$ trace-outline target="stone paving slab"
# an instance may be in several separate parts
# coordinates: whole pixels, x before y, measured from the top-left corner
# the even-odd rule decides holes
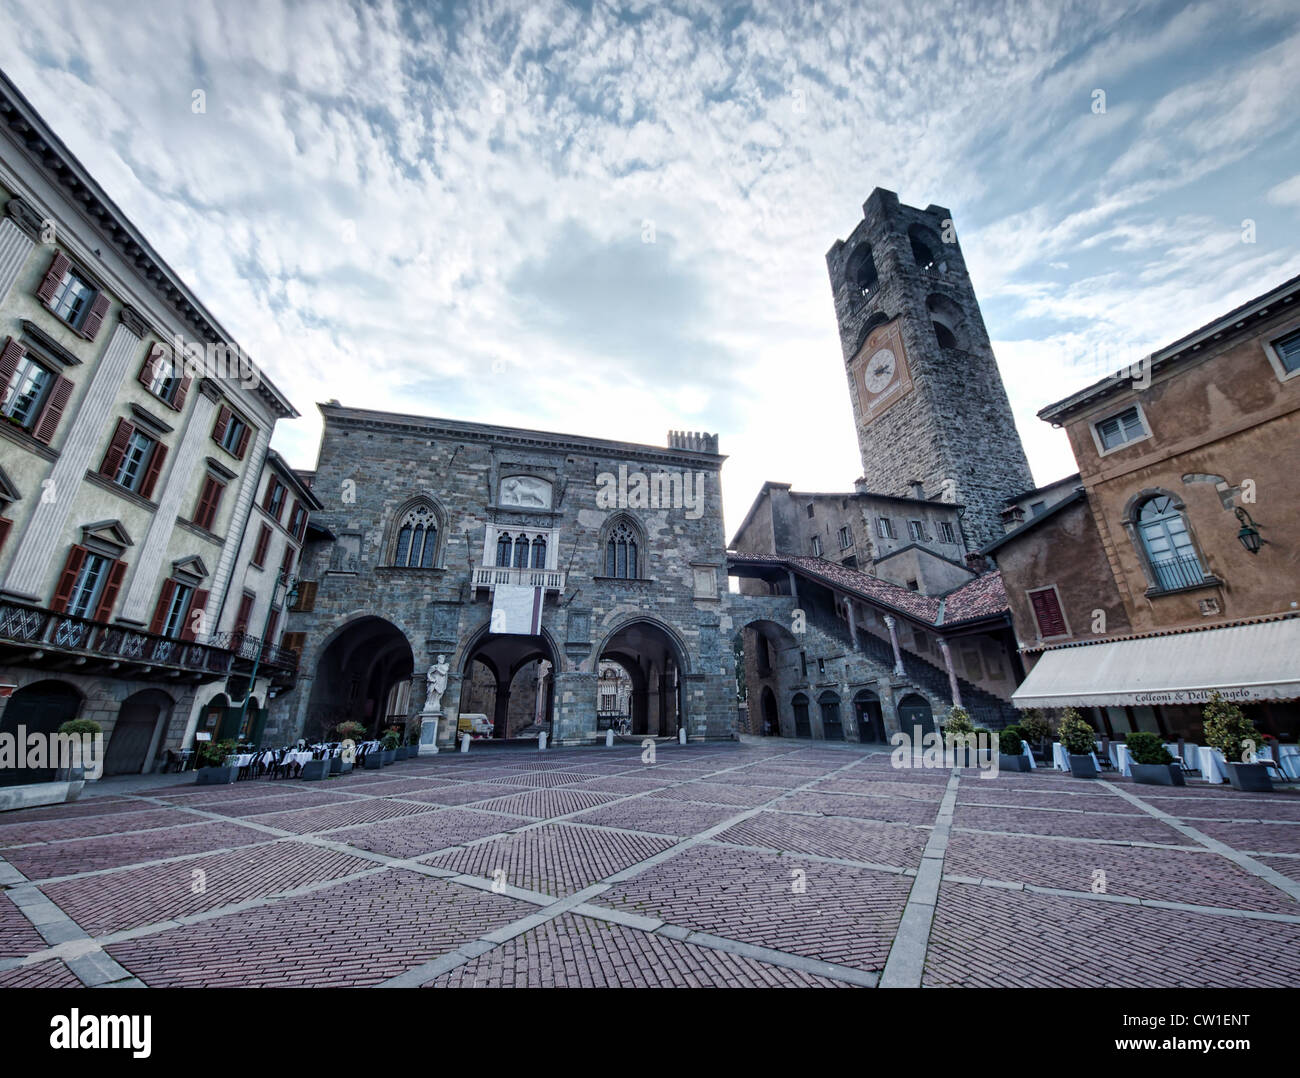
[[[839,816],[888,822],[898,822],[922,825],[934,823],[938,808],[939,801],[871,795],[866,796],[844,793],[828,793],[806,790],[794,793],[776,803],[773,807],[783,811],[815,814],[825,816]]]
[[[787,813],[764,811],[727,829],[717,836],[717,841],[739,845],[749,845],[890,866],[917,867],[929,836],[928,831],[918,827],[839,817],[818,818]]]
[[[692,781],[684,784],[649,793],[647,797],[666,800],[677,800],[746,807],[753,807],[780,796],[781,791],[768,788],[754,787],[739,787],[703,781]]]
[[[404,800],[426,802],[433,804],[449,806],[461,805],[501,798],[507,795],[528,792],[528,788],[517,784],[506,786],[497,783],[477,782],[444,787],[427,793],[414,793],[402,795]]]
[[[1293,987],[1295,982],[1294,964],[1285,957],[1300,950],[1300,924],[1261,924],[1205,914],[994,889],[945,882],[940,889],[926,963],[924,986],[1035,987]]]
[[[21,966],[8,970],[0,971],[0,988],[7,989],[59,988],[83,988],[82,983],[62,961],[52,960],[25,966]]]
[[[564,914],[428,983],[426,987],[476,987],[485,986],[543,988],[562,987],[608,988],[640,987],[837,987],[843,983],[791,969],[572,914]]]
[[[1039,809],[1008,809],[976,805],[958,805],[954,814],[954,827],[987,830],[1101,839],[1110,841],[1141,842],[1183,846],[1187,840],[1183,835],[1153,817],[1129,813],[1061,812]]]
[[[30,921],[13,902],[9,897],[0,891],[0,958],[24,956],[44,947],[45,941]]]
[[[531,822],[523,817],[474,810],[446,809],[413,816],[407,816],[331,832],[328,839],[396,858],[416,858],[470,841],[501,833]]]
[[[637,798],[590,810],[573,817],[571,822],[601,825],[674,836],[687,836],[697,834],[736,815],[736,808],[732,806],[685,802],[667,802],[663,799]]]
[[[529,912],[527,905],[502,895],[471,891],[423,875],[394,869],[298,898],[286,900],[232,917],[203,922],[108,946],[108,953],[148,985],[153,987],[244,986],[362,986],[376,984]]]
[[[1180,820],[1188,823],[1206,835],[1224,842],[1241,850],[1275,853],[1293,853],[1300,849],[1300,824],[1284,823],[1256,823],[1192,820],[1188,813],[1178,813]]]
[[[565,787],[554,789],[539,789],[475,803],[475,808],[544,819],[594,808],[614,799],[619,795]]]
[[[19,845],[35,842],[45,842],[143,830],[195,822],[195,816],[174,808],[156,808],[141,803],[136,812],[123,812],[12,824],[0,819],[0,851]]]
[[[254,818],[255,823],[301,834],[433,811],[433,806],[382,799],[364,799],[336,805],[269,813]]]

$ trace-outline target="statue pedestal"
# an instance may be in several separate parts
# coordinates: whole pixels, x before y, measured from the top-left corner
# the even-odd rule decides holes
[[[442,717],[441,709],[431,712],[424,712],[420,714],[421,723],[420,742],[418,748],[418,755],[431,755],[439,753],[437,741],[439,721]]]

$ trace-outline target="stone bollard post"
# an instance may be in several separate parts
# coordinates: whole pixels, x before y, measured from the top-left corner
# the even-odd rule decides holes
[[[613,747],[614,743],[614,732],[612,728],[608,728],[605,743],[606,747]]]
[[[683,745],[687,745],[687,736],[685,728],[683,727],[679,729],[679,744]]]
[[[544,730],[539,733],[538,744],[539,751],[545,751],[547,747],[547,734]]]
[[[463,753],[468,753],[470,746],[471,738],[468,732],[461,734],[461,746],[460,751]]]

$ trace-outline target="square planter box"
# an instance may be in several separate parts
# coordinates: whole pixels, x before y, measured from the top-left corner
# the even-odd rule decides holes
[[[325,779],[330,773],[330,760],[311,760],[301,766],[300,778],[309,781],[317,781]]]
[[[236,781],[238,769],[233,767],[211,767],[199,769],[196,773],[196,785],[204,785],[229,784]]]
[[[1249,764],[1234,762],[1228,762],[1226,768],[1232,787],[1239,790],[1254,792],[1271,792],[1273,788],[1272,782],[1264,765],[1259,763]]]
[[[329,759],[330,767],[330,775],[337,775],[350,773],[354,765],[352,761],[346,761],[340,756],[336,756]]]
[[[388,766],[394,763],[396,758],[396,750],[380,750],[380,754],[382,761],[382,766]]]
[[[1076,778],[1097,778],[1099,773],[1091,755],[1079,755],[1069,754],[1071,775]]]
[[[382,752],[378,751],[372,751],[365,756],[363,767],[366,770],[379,770],[383,765]]]
[[[1011,772],[1028,772],[1030,769],[1029,761],[1024,755],[1013,755],[999,754],[999,770]]]
[[[1171,786],[1185,786],[1185,780],[1177,763],[1148,765],[1133,763],[1131,767],[1133,782],[1140,784]]]

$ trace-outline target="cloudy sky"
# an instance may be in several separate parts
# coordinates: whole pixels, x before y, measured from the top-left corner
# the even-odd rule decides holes
[[[1035,418],[1036,410],[1300,271],[1299,9],[1293,0],[1238,5],[1046,0],[1034,3],[475,3],[457,5],[265,2],[0,0],[5,70],[126,212],[305,415],[279,429],[275,443],[298,467],[315,463],[317,400],[663,444],[669,427],[720,432],[729,535],[765,478],[821,490],[846,489],[861,472],[823,256],[852,229],[873,186],[892,188],[906,204],[950,207],[1038,483],[1074,470],[1063,435]]]

